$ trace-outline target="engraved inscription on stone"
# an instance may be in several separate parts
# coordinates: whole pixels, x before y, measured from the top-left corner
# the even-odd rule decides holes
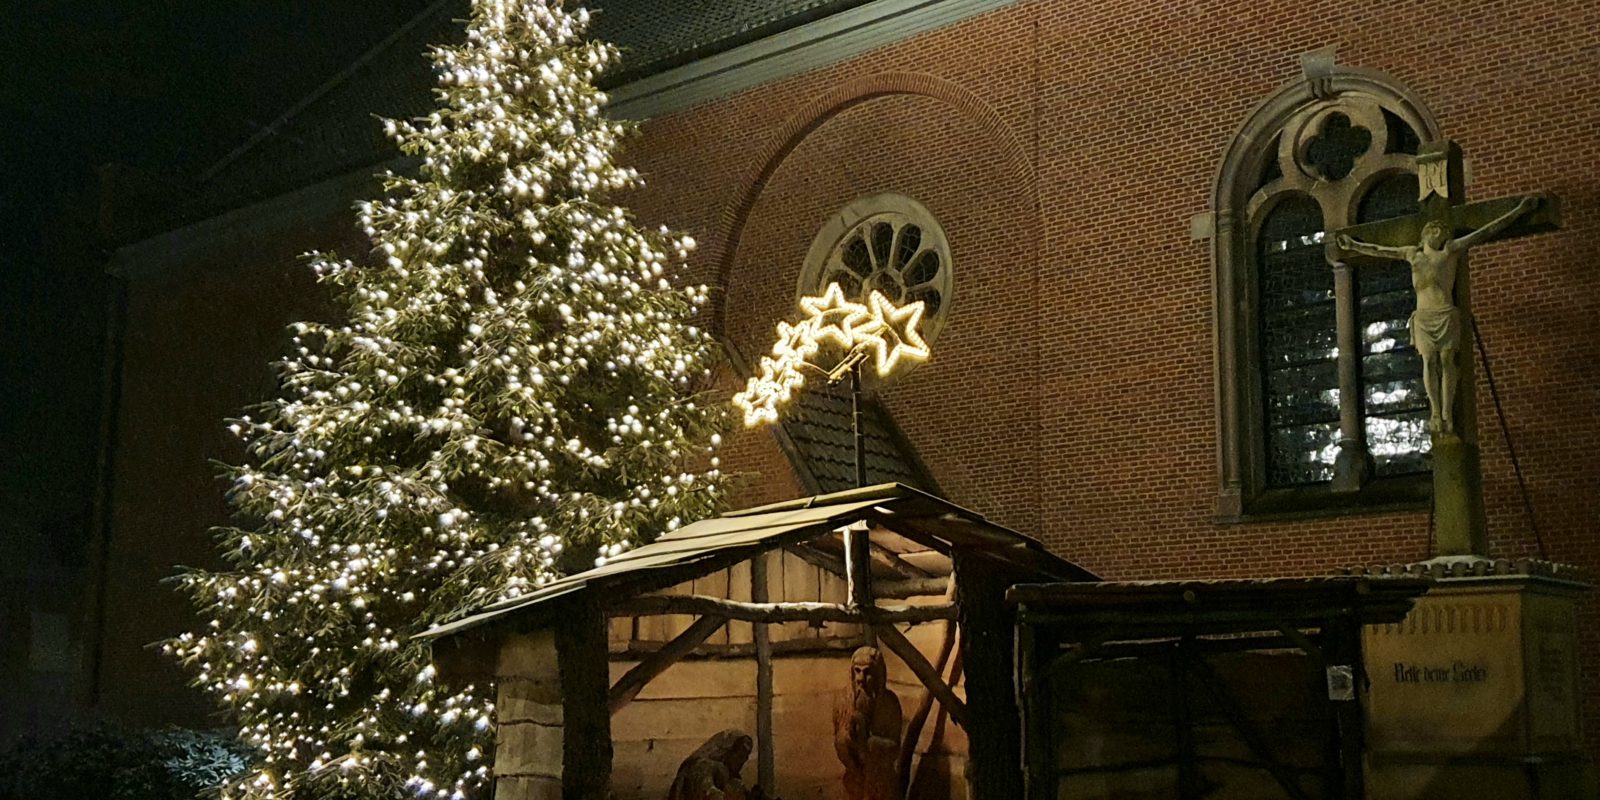
[[[1395,683],[1401,684],[1486,683],[1489,679],[1490,670],[1485,665],[1457,661],[1444,665],[1436,665],[1394,662],[1392,675]]]

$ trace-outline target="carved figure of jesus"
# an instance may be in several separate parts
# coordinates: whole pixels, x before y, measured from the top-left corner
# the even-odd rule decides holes
[[[846,800],[901,800],[903,795],[896,766],[902,732],[902,709],[897,695],[886,687],[886,668],[880,651],[873,647],[861,647],[851,657],[851,685],[839,695],[835,705],[833,721],[836,752],[845,769],[843,780]]]
[[[1344,234],[1335,236],[1335,244],[1341,251],[1358,253],[1381,259],[1404,261],[1410,264],[1417,306],[1409,320],[1410,338],[1423,361],[1424,386],[1430,405],[1430,431],[1442,434],[1452,434],[1455,428],[1454,409],[1460,370],[1458,359],[1463,337],[1462,328],[1469,324],[1454,301],[1455,284],[1463,256],[1472,245],[1491,238],[1540,204],[1537,195],[1525,198],[1512,210],[1480,228],[1452,241],[1447,225],[1436,220],[1424,224],[1420,242],[1413,246],[1390,247],[1363,242]]]

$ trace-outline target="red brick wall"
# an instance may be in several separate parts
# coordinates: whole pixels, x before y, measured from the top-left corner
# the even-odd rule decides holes
[[[1565,231],[1484,249],[1473,258],[1475,304],[1550,556],[1600,572],[1600,492],[1591,486],[1600,475],[1600,297],[1587,254],[1600,252],[1600,200],[1592,166],[1600,152],[1600,3],[1224,1],[1043,0],[1017,5],[823,69],[650,122],[628,156],[652,183],[631,201],[645,221],[685,228],[703,243],[694,265],[718,289],[725,330],[748,356],[766,350],[774,321],[786,312],[809,241],[828,216],[859,195],[898,190],[925,203],[946,227],[956,262],[953,312],[931,362],[886,388],[886,403],[951,498],[1026,532],[1109,579],[1318,574],[1350,563],[1412,561],[1429,555],[1425,511],[1230,525],[1213,523],[1217,482],[1210,246],[1188,239],[1188,218],[1205,210],[1224,147],[1255,103],[1298,75],[1298,53],[1337,42],[1340,62],[1384,71],[1420,94],[1470,159],[1477,198],[1542,188],[1563,198]],[[181,676],[143,644],[180,630],[187,612],[178,597],[153,586],[177,564],[210,558],[206,527],[222,520],[221,492],[207,458],[235,458],[220,423],[266,392],[266,362],[282,349],[282,324],[309,310],[311,285],[291,256],[334,235],[309,232],[304,239],[223,255],[180,277],[132,282],[117,472],[106,701],[133,718],[169,717]],[[1490,534],[1496,556],[1535,552],[1486,388],[1478,389]],[[756,476],[736,502],[779,500],[800,491],[767,431],[737,435],[724,454],[729,469]],[[1583,614],[1584,673],[1600,672],[1600,615],[1590,602]],[[1589,685],[1585,726],[1600,753],[1600,684]],[[349,232],[350,219],[338,218],[326,230]]]
[[[1544,189],[1562,197],[1567,227],[1558,233],[1485,248],[1473,258],[1474,301],[1548,554],[1599,573],[1600,471],[1600,291],[1584,271],[1600,245],[1599,198],[1590,165],[1600,151],[1600,4],[1236,2],[1203,4],[1123,0],[1023,3],[839,64],[649,122],[630,154],[652,183],[633,203],[643,216],[688,229],[705,243],[697,260],[705,280],[723,288],[725,331],[747,354],[768,348],[772,322],[786,313],[810,240],[827,217],[857,196],[900,191],[925,203],[947,228],[956,264],[953,314],[930,363],[888,387],[886,402],[951,498],[1047,541],[1054,549],[1109,578],[1210,577],[1323,573],[1347,564],[1413,561],[1430,555],[1426,511],[1241,524],[1215,524],[1216,424],[1210,247],[1188,239],[1188,218],[1206,210],[1224,148],[1257,102],[1298,75],[1298,53],[1337,42],[1340,63],[1380,70],[1417,92],[1467,153],[1477,198]],[[1481,374],[1478,403],[1493,554],[1515,557],[1537,552]],[[1600,614],[1587,602],[1581,619],[1585,674],[1600,671]],[[1586,695],[1588,734],[1600,749],[1600,685]]]

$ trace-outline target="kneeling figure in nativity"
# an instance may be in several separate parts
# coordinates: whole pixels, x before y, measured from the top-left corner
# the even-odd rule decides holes
[[[736,729],[728,729],[714,735],[682,762],[669,792],[668,800],[767,800],[759,786],[745,786],[740,772],[754,749],[752,737]]]

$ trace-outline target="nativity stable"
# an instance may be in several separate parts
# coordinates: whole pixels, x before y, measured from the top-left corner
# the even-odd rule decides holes
[[[1091,581],[1094,577],[1033,540],[929,494],[898,484],[885,484],[724,514],[683,528],[598,566],[430,632],[441,674],[458,681],[493,679],[499,687],[495,795],[500,800],[566,797],[662,798],[743,797],[899,799],[909,786],[917,797],[1017,798],[1022,793],[1021,724],[1013,679],[1014,611],[1005,604],[1006,590],[1019,583]]]

